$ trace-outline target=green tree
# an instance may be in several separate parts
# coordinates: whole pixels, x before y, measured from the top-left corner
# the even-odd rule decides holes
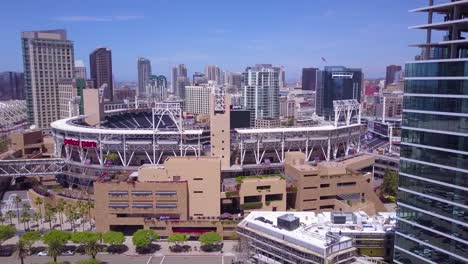
[[[14,226],[7,225],[3,225],[1,226],[0,227],[0,244],[1,244],[6,240],[15,236],[16,230]]]
[[[26,244],[30,246],[41,239],[41,235],[39,231],[27,231],[29,232],[25,232],[20,238],[20,240],[23,240]]]
[[[92,227],[92,224],[91,209],[95,208],[94,207],[94,202],[89,200],[85,202],[85,207],[87,211],[88,215],[88,219],[90,227],[89,227],[91,231]]]
[[[87,259],[89,260],[85,260],[77,262],[77,264],[101,264],[102,262],[100,260],[96,259]]]
[[[52,221],[55,215],[55,211],[54,209],[50,204],[46,204],[45,208],[44,221],[49,223],[49,230],[52,230]]]
[[[155,232],[153,230],[139,229],[133,235],[132,240],[133,244],[137,247],[144,247],[150,245],[152,241],[155,241],[159,239],[159,235]]]
[[[222,240],[220,234],[219,234],[215,232],[209,232],[202,234],[199,238],[199,242],[200,242],[205,245],[213,245],[217,244]]]
[[[38,228],[38,230],[40,229],[39,226],[40,222],[39,222],[42,218],[42,217],[41,213],[37,212],[36,212],[32,215],[32,219],[36,224]]]
[[[15,196],[14,200],[15,206],[16,204],[16,208],[17,214],[16,214],[18,225],[20,222],[20,216],[19,209],[19,205],[22,201],[21,197],[17,196]]]
[[[66,245],[59,242],[61,241],[57,241],[53,240],[48,244],[48,250],[47,252],[48,256],[52,257],[55,264],[57,262],[57,258],[63,251],[64,245]]]
[[[97,254],[99,251],[99,246],[97,240],[88,240],[84,243],[85,253],[90,256],[91,256],[92,259],[95,259]]]
[[[0,212],[0,221],[1,225],[4,225],[5,221],[5,219],[4,215]]]
[[[20,222],[23,223],[24,229],[25,231],[29,230],[29,228],[30,214],[26,211],[24,211],[21,215]]]
[[[398,173],[394,171],[387,169],[385,172],[382,185],[381,186],[381,192],[385,195],[389,195],[395,197],[396,197],[397,193],[398,185]]]
[[[99,240],[101,236],[100,233],[93,232],[89,231],[84,231],[82,232],[78,232],[72,233],[71,238],[70,240],[75,243],[83,244],[87,242],[88,241],[97,241]]]
[[[63,199],[60,199],[56,204],[56,210],[59,216],[60,224],[61,229],[63,229],[63,214],[65,210],[65,206],[66,204]]]
[[[59,230],[52,230],[48,232],[42,237],[42,241],[47,245],[48,245],[48,255],[52,257],[53,257],[55,263],[57,260],[57,256],[59,256],[62,252],[64,247],[70,238],[70,234],[67,232]]]
[[[177,245],[180,244],[182,244],[188,240],[188,238],[186,234],[180,233],[175,233],[171,235],[170,235],[168,239],[168,241]]]
[[[40,197],[36,197],[36,200],[35,198],[34,203],[37,207],[39,211],[41,223],[42,223],[42,215],[43,217],[42,210],[42,206],[44,203],[44,199]]]
[[[9,219],[10,221],[10,225],[13,225],[12,219],[17,215],[12,211],[11,210],[7,212],[6,215]]]
[[[16,244],[16,252],[17,256],[20,260],[20,263],[23,264],[24,264],[24,259],[28,256],[29,250],[29,246],[24,240],[20,239]]]
[[[113,245],[119,245],[124,243],[125,239],[123,232],[109,231],[102,235],[103,240],[106,244]]]

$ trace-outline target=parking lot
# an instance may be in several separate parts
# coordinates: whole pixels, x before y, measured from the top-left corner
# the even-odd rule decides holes
[[[17,206],[15,202],[15,197],[19,196],[20,197],[22,201],[18,204],[19,212],[20,216],[23,211],[23,205],[27,204],[28,205],[32,208],[32,201],[30,201],[28,195],[27,191],[8,191],[4,193],[1,210],[2,214],[4,215],[9,211],[13,211],[16,216],[17,212]],[[31,208],[28,212],[31,216],[34,212]]]

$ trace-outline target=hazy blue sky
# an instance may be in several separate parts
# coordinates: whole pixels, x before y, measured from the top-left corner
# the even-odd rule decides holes
[[[273,0],[198,0],[183,1],[173,0],[79,0],[30,0],[2,1],[0,12],[0,32],[1,36],[0,71],[10,70],[22,71],[22,57],[20,43],[20,31],[63,28],[67,30],[69,38],[74,41],[75,59],[83,59],[88,67],[88,54],[99,45],[112,48],[114,74],[117,81],[136,79],[136,58],[142,56],[151,59],[154,73],[169,75],[171,65],[186,63],[190,73],[203,70],[205,64],[216,64],[229,71],[242,71],[246,66],[257,63],[269,63],[285,66],[288,81],[299,77],[301,68],[311,66],[324,67],[321,57],[325,57],[329,65],[340,65],[362,68],[367,77],[383,77],[387,64],[402,64],[420,51],[414,48],[409,48],[408,44],[422,42],[424,34],[416,30],[407,30],[408,26],[424,24],[424,14],[408,13],[409,9],[425,5],[427,0],[291,0],[287,1]]]

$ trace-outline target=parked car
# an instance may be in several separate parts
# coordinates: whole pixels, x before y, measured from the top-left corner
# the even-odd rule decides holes
[[[61,255],[64,256],[73,256],[74,254],[74,252],[70,250],[69,250],[62,252]]]
[[[42,251],[38,253],[37,256],[47,256],[48,254],[48,252],[46,251]]]

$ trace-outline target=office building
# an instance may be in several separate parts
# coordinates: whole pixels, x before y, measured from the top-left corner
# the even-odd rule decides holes
[[[143,97],[146,91],[146,88],[149,82],[151,75],[152,75],[151,64],[150,60],[149,60],[145,58],[138,58],[137,64],[138,74],[138,86],[137,95]]]
[[[145,88],[145,94],[147,98],[151,98],[156,100],[157,101],[164,101],[167,97],[167,80],[165,76],[161,75],[157,76],[158,75],[151,75]]]
[[[16,72],[2,72],[0,75],[0,101],[11,100],[25,100],[24,93],[24,74]]]
[[[323,71],[319,71],[317,75],[316,105],[316,111],[318,115],[326,117],[328,119],[332,119],[334,110],[333,105],[333,101],[338,100],[356,99],[359,103],[361,100],[362,71],[359,69],[348,68],[341,66],[326,66]]]
[[[86,80],[87,78],[86,68],[84,62],[81,60],[76,60],[75,63],[74,78],[79,79],[81,79]]]
[[[253,119],[267,119],[269,118],[278,119],[280,114],[279,107],[279,86],[280,70],[278,67],[274,67],[270,64],[258,64],[254,66],[246,68],[242,75],[242,105],[244,109],[251,111]]]
[[[177,84],[178,68],[176,67],[172,67],[171,72],[171,93],[175,94]]]
[[[206,84],[202,84],[198,86],[185,86],[185,112],[192,114],[200,114],[209,115],[209,109],[210,95],[213,91],[215,89],[214,84],[210,82],[210,83]]]
[[[402,67],[398,65],[390,65],[386,67],[386,72],[385,85],[386,87],[389,85],[393,84],[395,81],[395,74],[403,69],[402,68]]]
[[[134,178],[133,174],[129,179],[131,184],[126,180],[103,181],[95,184],[96,229],[100,232],[105,232],[109,230],[122,231],[132,234],[135,230],[143,228],[156,230],[160,236],[166,237],[174,233],[182,232],[196,237],[205,232],[214,231],[218,232],[225,236],[233,235],[235,231],[235,222],[229,223],[223,223],[216,220],[221,216],[220,193],[221,166],[219,158],[209,157],[172,157],[165,163],[164,167],[155,165],[146,165],[140,168]]]
[[[316,91],[317,79],[317,72],[320,70],[317,68],[303,68],[302,71],[302,90]]]
[[[93,81],[95,88],[99,88],[106,83],[107,86],[104,91],[104,99],[107,101],[113,101],[113,90],[114,92],[112,65],[112,56],[111,49],[107,48],[98,48],[92,52],[89,59],[90,63],[90,77]]]
[[[468,182],[468,120],[466,107],[468,103],[466,85],[468,77],[468,40],[463,36],[468,26],[468,1],[439,1],[435,6],[431,0],[428,6],[415,9],[410,11],[427,13],[427,23],[410,28],[426,30],[427,38],[415,46],[422,48],[423,52],[415,61],[408,62],[405,67],[405,88],[400,158],[400,168],[397,217],[397,229],[395,239],[395,263],[444,263],[459,264],[468,262],[468,220],[467,216]],[[431,30],[437,30],[441,39],[431,36]]]
[[[253,211],[238,224],[237,232],[241,239],[241,243],[244,247],[242,254],[243,260],[255,263],[302,263],[306,264],[337,263],[382,263],[391,259],[395,224],[391,214],[383,213],[374,216],[370,216],[363,212],[337,212],[325,213],[303,212],[284,212],[279,211],[267,212]]]
[[[223,82],[221,82],[222,77],[221,76],[221,70],[218,66],[214,65],[207,65],[205,68],[205,75],[208,81],[212,81],[216,84],[223,84]]]
[[[208,79],[206,77],[204,73],[199,72],[195,72],[193,75],[192,84],[196,86],[199,85],[208,83]]]
[[[58,84],[59,80],[73,77],[74,73],[74,51],[72,41],[67,39],[67,35],[65,30],[50,30],[46,31],[31,31],[22,33],[22,42],[24,69],[25,93],[28,112],[28,117],[30,124],[35,124],[37,128],[45,130],[49,129],[51,123],[59,119]]]

